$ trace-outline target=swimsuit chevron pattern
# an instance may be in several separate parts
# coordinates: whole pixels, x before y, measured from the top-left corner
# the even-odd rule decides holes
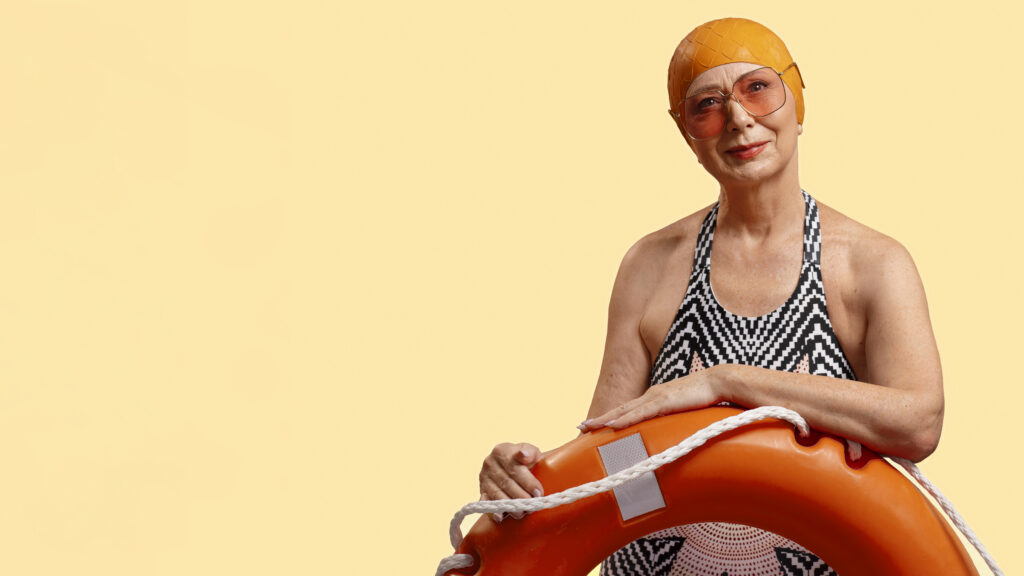
[[[761,317],[741,317],[728,312],[715,300],[710,281],[710,257],[718,211],[717,204],[704,219],[697,241],[692,272],[685,295],[652,369],[649,382],[652,387],[719,364],[741,364],[785,371],[855,379],[854,373],[835,335],[828,317],[820,264],[821,234],[817,203],[804,191],[805,212],[802,268],[798,286],[786,302],[773,312]],[[783,537],[754,527],[722,523],[704,523],[680,526],[657,532],[626,546],[604,561],[601,568],[601,576],[662,576],[705,575],[709,576],[834,575],[834,571],[807,549]],[[671,569],[665,571],[665,552],[672,549]],[[662,553],[652,556],[655,549]]]

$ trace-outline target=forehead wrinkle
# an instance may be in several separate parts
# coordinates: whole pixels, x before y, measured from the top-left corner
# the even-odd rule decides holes
[[[687,89],[683,96],[684,99],[694,94],[712,90],[717,90],[725,95],[739,79],[744,75],[766,66],[765,65],[749,62],[735,62],[733,63],[725,64],[711,68],[698,75]],[[716,71],[719,73],[725,72],[724,77],[725,84],[707,82],[705,78],[703,82],[701,78],[707,76],[711,73]],[[730,80],[730,73],[736,76]]]
[[[687,93],[686,97],[688,98],[694,95],[699,94],[705,92],[714,91],[718,92],[722,94],[728,94],[724,86],[716,85],[701,85],[696,87],[692,87]]]

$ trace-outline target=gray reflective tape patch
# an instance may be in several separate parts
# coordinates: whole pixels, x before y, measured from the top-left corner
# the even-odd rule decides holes
[[[665,503],[660,487],[653,472],[648,472],[612,490],[624,521],[664,507]],[[607,475],[612,475],[648,458],[648,454],[640,434],[638,433],[599,447],[598,449],[605,467]]]

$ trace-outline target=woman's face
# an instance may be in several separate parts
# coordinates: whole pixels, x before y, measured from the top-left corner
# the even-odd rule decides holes
[[[797,138],[803,128],[797,123],[795,100],[788,87],[783,84],[786,91],[786,101],[781,108],[766,116],[756,117],[747,112],[736,100],[730,98],[726,105],[726,123],[720,134],[705,139],[692,141],[693,149],[704,168],[722,185],[751,183],[768,180],[790,171],[795,177],[797,165]],[[707,70],[692,82],[687,92],[688,96],[709,88],[729,93],[739,77],[763,66],[749,63],[730,63]]]

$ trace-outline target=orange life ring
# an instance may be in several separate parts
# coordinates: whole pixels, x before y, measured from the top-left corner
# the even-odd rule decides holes
[[[655,471],[666,506],[624,522],[611,491],[499,524],[486,515],[477,521],[456,552],[474,556],[474,567],[446,572],[482,576],[583,576],[620,547],[651,533],[677,525],[713,521],[750,525],[780,534],[808,548],[843,576],[877,576],[914,574],[977,575],[977,570],[952,528],[913,483],[883,459],[865,448],[858,462],[849,462],[841,439],[812,432],[811,440],[797,439],[790,424],[767,420],[721,435],[686,456]],[[598,447],[639,432],[649,455],[660,453],[708,425],[742,411],[734,408],[716,407],[651,419],[621,431],[606,429],[581,436],[549,454],[532,469],[549,494],[606,477]]]

